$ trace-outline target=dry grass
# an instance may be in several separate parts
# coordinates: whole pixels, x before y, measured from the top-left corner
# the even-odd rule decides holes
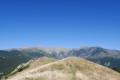
[[[112,70],[102,66],[98,64],[96,64],[92,62],[79,58],[74,57],[70,57],[62,60],[58,60],[50,58],[41,58],[36,61],[29,66],[31,67],[26,70],[17,74],[14,76],[8,79],[11,80],[119,80],[120,78],[120,74]]]
[[[47,64],[58,60],[53,58],[41,57],[43,58],[40,58],[33,63],[31,64],[29,69],[35,68],[39,66]]]

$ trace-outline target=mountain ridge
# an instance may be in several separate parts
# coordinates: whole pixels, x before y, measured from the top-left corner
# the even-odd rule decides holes
[[[22,63],[23,63],[29,60],[34,58],[45,57],[50,57],[58,59],[63,59],[69,57],[78,57],[94,62],[102,65],[112,69],[112,68],[116,67],[116,68],[120,69],[120,51],[116,50],[112,50],[106,49],[99,47],[85,47],[69,49],[67,48],[55,47],[45,48],[40,46],[38,47],[29,47],[21,48],[17,48],[6,50],[0,50],[0,65],[3,65],[1,66],[0,67],[0,73],[8,74],[9,73],[15,68],[18,66],[18,63],[16,62],[14,67],[11,68],[9,72],[9,66],[13,64],[14,61],[18,60],[20,65]],[[4,64],[5,66],[7,61],[8,67],[8,69],[4,68]],[[17,55],[18,59],[14,57],[16,57]],[[11,53],[12,51],[12,55]]]
[[[8,80],[30,80],[28,79],[32,80],[34,79],[43,80],[52,80],[50,79],[55,80],[119,80],[120,78],[120,74],[110,69],[95,63],[88,61],[87,60],[76,57],[70,57],[60,60],[54,60],[50,58],[45,57],[45,58],[40,58],[36,61],[30,64],[30,67],[31,67],[32,64],[34,65],[37,64],[37,65],[38,66],[30,68],[28,66],[28,69],[22,71],[15,75],[11,76]],[[51,60],[51,62],[45,63],[43,62],[47,62],[46,61],[47,58],[47,61],[50,60]],[[40,64],[39,66],[38,63]]]
[[[95,48],[104,49],[104,50],[109,52],[110,53],[119,53],[120,55],[120,51],[119,50],[109,49],[104,48],[100,47],[93,47],[83,46],[79,48],[72,48],[72,49],[61,47],[49,47],[47,48],[40,46],[36,47],[27,47],[17,48],[13,48],[14,51],[15,50],[25,50],[29,49],[30,50],[31,49],[44,50],[47,52],[49,52],[53,51],[57,53],[61,51],[64,52],[66,52],[74,50],[87,49],[91,48]],[[12,50],[12,49],[8,49],[11,50]]]

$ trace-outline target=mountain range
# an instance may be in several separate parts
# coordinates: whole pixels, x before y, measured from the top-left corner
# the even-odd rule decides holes
[[[45,48],[41,46],[37,47],[30,47],[16,48],[5,50],[0,50],[0,76],[2,76],[8,74],[14,70],[19,64],[24,63],[30,60],[31,59],[42,57],[51,57],[57,59],[63,59],[69,57],[77,57],[85,59],[96,63],[107,67],[109,68],[113,68],[115,67],[119,69],[120,69],[120,51],[116,50],[112,50],[106,49],[99,47],[86,47],[88,46],[78,48],[68,49],[69,48],[55,47]]]

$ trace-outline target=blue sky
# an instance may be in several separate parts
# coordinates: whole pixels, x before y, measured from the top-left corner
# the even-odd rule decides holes
[[[109,49],[115,49],[120,50],[120,0],[0,0],[0,49],[4,49],[17,48],[27,46],[34,47],[32,46],[37,46],[41,45],[45,47],[56,47],[77,48],[83,46],[98,46]]]

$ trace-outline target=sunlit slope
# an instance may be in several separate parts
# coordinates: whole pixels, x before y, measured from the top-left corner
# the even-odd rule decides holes
[[[45,65],[49,63],[57,61],[57,59],[45,57],[43,57],[36,60],[36,61],[31,63],[28,69],[25,70],[27,70],[36,68],[40,66]]]
[[[66,58],[61,60],[57,60],[50,58],[41,58],[32,63],[31,63],[29,68],[12,76],[12,77],[8,79],[11,80],[119,80],[120,78],[120,74],[108,68],[104,67],[100,65],[83,59],[74,57],[68,57],[70,58]]]

